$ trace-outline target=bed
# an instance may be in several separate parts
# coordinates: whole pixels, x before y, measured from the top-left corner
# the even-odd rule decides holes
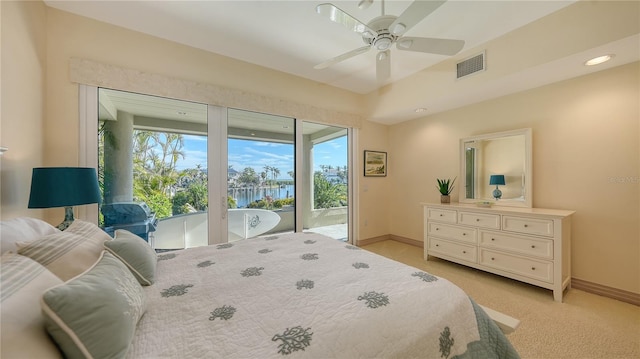
[[[272,235],[212,246],[186,249],[157,254],[143,241],[125,231],[117,231],[115,240],[106,239],[86,222],[74,225],[69,234],[56,233],[48,236],[78,235],[95,244],[101,243],[104,249],[95,254],[95,262],[78,274],[66,273],[41,294],[42,324],[50,340],[68,357],[189,358],[516,358],[518,354],[492,319],[459,288],[446,280],[337,240],[311,233]],[[27,250],[20,248],[16,256],[35,257]],[[44,263],[45,270],[54,268]]]

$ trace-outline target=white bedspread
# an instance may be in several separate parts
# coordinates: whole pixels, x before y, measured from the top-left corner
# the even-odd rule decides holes
[[[155,285],[146,288],[149,309],[139,323],[135,339],[127,356],[134,358],[277,358],[281,357],[314,358],[451,358],[457,355],[469,356],[473,354],[468,345],[481,341],[473,303],[463,291],[446,280],[333,239],[314,234],[305,233],[255,238],[223,245],[195,248],[160,254]],[[501,350],[513,350],[501,333],[490,333],[497,336]]]

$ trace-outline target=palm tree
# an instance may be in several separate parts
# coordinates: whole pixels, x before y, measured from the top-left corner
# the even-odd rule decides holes
[[[280,174],[280,170],[277,168],[273,167],[272,170],[274,183],[276,182],[277,178]]]
[[[268,165],[265,165],[264,168],[266,175],[266,177],[267,179],[272,170],[272,167]]]

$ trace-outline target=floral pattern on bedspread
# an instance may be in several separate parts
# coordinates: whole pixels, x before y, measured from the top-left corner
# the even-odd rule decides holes
[[[214,320],[218,318],[219,318],[223,320],[228,320],[232,318],[236,310],[237,309],[231,306],[224,305],[221,307],[217,308],[212,312],[211,313],[211,317],[210,315],[209,320]]]
[[[445,358],[472,357],[480,342],[482,355],[487,353],[481,337],[477,310],[462,290],[443,279],[339,241],[314,234],[288,234],[245,240],[227,244],[175,251],[172,257],[159,261],[154,286],[145,287],[149,309],[140,321],[128,358],[276,358],[284,356],[297,358],[408,357]],[[503,333],[491,333],[497,338]]]
[[[293,351],[303,350],[310,345],[313,333],[309,331],[311,328],[303,329],[300,325],[295,327],[286,329],[283,334],[275,334],[271,341],[278,341],[282,342],[278,346],[278,353],[285,355],[291,354]]]

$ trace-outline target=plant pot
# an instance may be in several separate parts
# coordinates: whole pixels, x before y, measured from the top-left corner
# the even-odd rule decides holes
[[[450,203],[450,195],[441,195],[441,203]]]

